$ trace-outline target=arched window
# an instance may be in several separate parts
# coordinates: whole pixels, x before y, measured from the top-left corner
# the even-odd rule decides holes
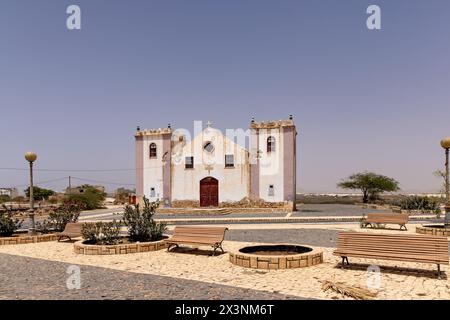
[[[149,149],[149,157],[152,158],[156,158],[157,156],[157,147],[155,143],[151,143]]]
[[[275,138],[273,136],[269,136],[267,139],[267,150],[268,154],[270,152],[274,152],[275,150]]]

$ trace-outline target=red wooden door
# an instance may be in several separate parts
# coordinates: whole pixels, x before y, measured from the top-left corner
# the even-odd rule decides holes
[[[203,207],[214,206],[218,206],[218,180],[214,178],[210,177],[209,177],[202,179],[200,182],[200,206]]]

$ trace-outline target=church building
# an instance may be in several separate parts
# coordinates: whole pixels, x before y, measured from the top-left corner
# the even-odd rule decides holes
[[[141,199],[144,195],[152,201],[161,200],[163,206],[169,207],[176,202],[192,203],[200,207],[216,207],[223,203],[232,203],[247,198],[265,202],[290,203],[294,208],[296,189],[296,129],[292,115],[286,120],[256,122],[253,118],[249,130],[227,130],[226,135],[209,124],[190,139],[187,131],[171,129],[170,125],[166,128],[141,130],[139,126],[135,135],[136,159],[136,195]]]

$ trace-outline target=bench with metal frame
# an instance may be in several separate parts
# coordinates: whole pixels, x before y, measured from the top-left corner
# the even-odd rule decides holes
[[[165,240],[166,244],[168,245],[167,250],[168,252],[173,246],[177,247],[180,245],[207,246],[211,246],[213,249],[213,257],[217,249],[220,249],[223,253],[222,243],[224,239],[225,233],[228,229],[224,227],[207,227],[185,226],[175,226],[173,236]]]
[[[407,214],[384,213],[383,213],[369,213],[365,219],[363,219],[362,223],[362,227],[366,227],[369,226],[373,229],[376,225],[383,224],[396,224],[400,225],[400,230],[407,230],[406,224],[408,223],[409,217]]]
[[[348,257],[387,260],[391,260],[420,263],[425,263],[436,264],[438,268],[437,272],[439,279],[441,275],[440,264],[448,265],[449,261],[448,242],[447,237],[411,234],[413,235],[397,234],[383,234],[359,232],[342,232],[338,234],[338,244],[336,249],[333,254],[342,258],[342,263],[341,267],[344,268],[344,261],[349,265]]]

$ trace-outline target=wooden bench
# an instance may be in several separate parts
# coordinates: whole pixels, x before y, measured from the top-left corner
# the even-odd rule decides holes
[[[229,228],[219,227],[205,227],[183,226],[176,226],[174,230],[173,236],[165,241],[168,245],[167,250],[168,252],[172,246],[187,245],[212,246],[214,250],[212,255],[214,256],[217,249],[221,249],[224,253],[222,246],[223,239],[224,241],[225,232]]]
[[[82,226],[82,223],[67,223],[63,232],[57,233],[58,239],[59,242],[62,238],[69,238],[69,240],[73,240],[71,239],[74,238],[82,236],[81,230]]]
[[[365,227],[369,226],[373,228],[375,224],[396,224],[400,225],[400,230],[405,229],[403,230],[407,230],[406,225],[408,222],[409,216],[406,214],[384,213],[369,213],[366,218],[362,221],[362,226]]]
[[[449,261],[448,242],[447,237],[438,236],[418,235],[414,234],[410,235],[400,234],[395,235],[357,232],[341,232],[338,236],[338,244],[336,249],[333,254],[342,258],[342,267],[343,269],[345,260],[349,266],[348,257],[387,260],[391,260],[411,262],[437,264],[438,270],[438,276],[440,279],[440,264],[448,265]]]

